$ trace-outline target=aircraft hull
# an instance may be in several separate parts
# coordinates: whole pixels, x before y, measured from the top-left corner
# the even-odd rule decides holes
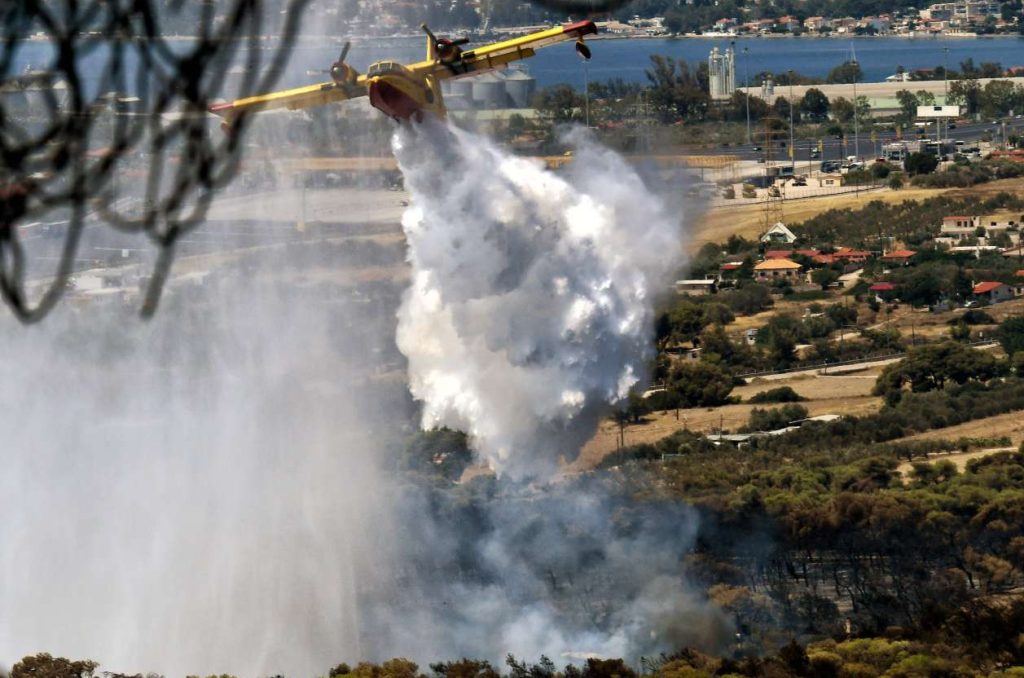
[[[420,84],[403,77],[385,77],[372,78],[368,86],[368,94],[371,105],[394,119],[404,121],[413,118],[421,121],[424,110],[429,108],[431,104],[427,97],[432,98],[432,93]]]

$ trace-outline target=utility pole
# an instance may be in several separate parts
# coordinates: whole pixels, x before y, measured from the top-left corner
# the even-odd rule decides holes
[[[855,155],[858,161],[860,160],[859,149],[859,104],[856,87],[857,81],[857,76],[854,70],[853,94],[854,100],[854,112],[853,116],[854,120],[855,144]],[[855,68],[858,64],[855,58],[852,63]]]
[[[749,97],[750,83],[748,73],[747,56],[749,49],[745,47],[743,48],[744,60],[744,76],[746,111],[746,125],[747,145],[752,144],[751,123]]]
[[[794,70],[788,70],[789,84],[789,117],[790,129],[789,154],[791,161],[791,169],[793,174],[795,174],[795,158],[794,135],[794,116],[793,111],[794,107],[793,88],[793,84]]]
[[[949,48],[944,46],[944,89],[943,106],[948,105],[948,54]],[[940,119],[940,125],[944,120],[946,123],[946,138],[948,141],[948,120],[947,122],[944,117]],[[940,148],[940,156],[941,154],[941,146]]]

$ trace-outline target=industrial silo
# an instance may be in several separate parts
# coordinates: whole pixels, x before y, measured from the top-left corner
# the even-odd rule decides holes
[[[447,81],[449,85],[446,97],[451,97],[457,100],[465,101],[466,107],[472,107],[474,97],[473,78],[462,78],[455,80]]]
[[[477,107],[487,109],[496,109],[505,107],[505,89],[503,80],[499,77],[492,73],[486,73],[474,78],[472,84],[473,98]]]
[[[536,81],[533,77],[523,70],[517,69],[512,69],[505,74],[505,89],[513,108],[529,108],[531,104],[536,88]]]

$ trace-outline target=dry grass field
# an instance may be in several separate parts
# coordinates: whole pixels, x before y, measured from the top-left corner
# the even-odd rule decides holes
[[[833,414],[863,415],[875,412],[881,407],[881,398],[869,395],[880,368],[871,368],[857,373],[838,376],[803,375],[777,380],[756,380],[752,383],[734,389],[733,394],[745,400],[759,392],[787,385],[809,400],[800,404],[808,409],[810,415]],[[678,420],[675,411],[659,412],[648,415],[642,423],[626,426],[625,441],[627,445],[654,442],[680,429],[686,428],[693,431],[707,433],[718,429],[735,430],[746,423],[753,407],[767,408],[780,406],[775,404],[750,404],[743,403],[710,408],[679,409]],[[618,448],[619,428],[615,422],[606,420],[569,469],[582,470],[594,467],[606,455]]]
[[[988,456],[996,453],[1015,450],[1014,446],[1005,448],[993,448],[972,450],[965,452],[954,452],[947,454],[937,454],[929,455],[927,459],[920,460],[932,463],[943,461],[949,461],[953,462],[959,472],[963,472],[966,468],[968,462],[972,460]],[[913,462],[905,462],[898,465],[896,471],[902,475],[902,482],[907,483],[910,479],[910,475],[913,469]]]
[[[889,190],[868,192],[863,194],[847,194],[830,197],[796,200],[784,205],[784,222],[791,224],[799,223],[830,209],[858,208],[872,201],[878,200],[887,203],[897,203],[912,200],[921,200],[942,195],[950,197],[991,196],[1003,191],[1024,193],[1024,177],[991,182],[964,189],[935,189],[907,188],[896,191]],[[763,211],[760,205],[747,205],[739,207],[726,207],[709,210],[696,222],[690,247],[694,252],[707,242],[724,242],[731,234],[753,239],[762,233]]]
[[[1024,412],[1014,411],[945,428],[932,430],[899,439],[899,442],[946,439],[955,440],[961,438],[989,438],[1006,436],[1010,438],[1012,444],[1016,446],[1024,442]]]

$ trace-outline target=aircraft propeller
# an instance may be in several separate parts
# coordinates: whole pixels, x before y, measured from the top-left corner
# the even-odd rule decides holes
[[[352,68],[345,63],[346,58],[351,46],[350,42],[346,41],[344,45],[337,61],[332,64],[329,73],[336,84],[343,84],[355,80],[355,73]]]
[[[438,38],[425,23],[420,26],[433,43],[435,51],[440,52],[445,47],[461,46],[469,43],[470,41],[469,37],[464,37],[455,39],[443,38]]]

